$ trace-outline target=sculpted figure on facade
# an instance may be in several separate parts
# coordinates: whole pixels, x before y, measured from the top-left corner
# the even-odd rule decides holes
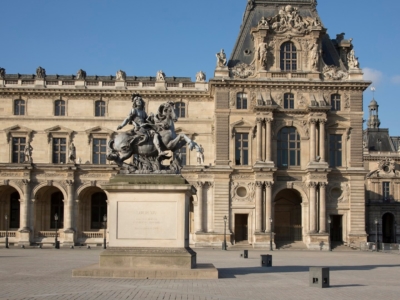
[[[222,50],[216,54],[217,60],[217,67],[222,68],[224,68],[226,66],[227,62],[226,53],[225,55],[224,49],[220,49]]]
[[[161,70],[159,72],[158,70],[156,77],[156,81],[165,81],[165,77],[166,77],[165,73]]]
[[[206,80],[206,75],[203,71],[199,71],[196,75],[196,82],[205,82]]]
[[[267,19],[263,16],[259,22],[258,25],[258,27],[268,27],[268,23]]]
[[[264,69],[268,68],[267,67],[268,46],[268,44],[264,42],[262,43],[260,43],[257,50],[257,58],[260,66]]]
[[[69,147],[69,160],[74,163],[75,163],[76,159],[76,146],[75,148],[74,143],[71,143]]]
[[[24,149],[24,157],[25,155],[24,163],[32,163],[32,154],[33,148],[30,144],[30,142],[27,142]]]
[[[139,94],[132,95],[133,106],[127,117],[117,129],[120,130],[128,124],[133,125],[133,129],[127,132],[118,134],[114,139],[109,141],[107,159],[114,162],[119,166],[123,168],[123,172],[130,173],[149,173],[153,172],[166,173],[179,173],[181,169],[180,163],[176,158],[172,161],[170,166],[163,165],[162,161],[172,158],[167,155],[167,151],[175,152],[187,144],[190,150],[196,149],[197,152],[202,152],[200,146],[189,138],[184,134],[176,134],[174,124],[177,120],[175,113],[174,102],[169,101],[160,105],[156,115],[152,113],[148,116],[144,109],[144,102],[142,98]],[[132,157],[133,155],[133,164],[128,164],[123,161]]]
[[[79,80],[85,80],[86,78],[86,71],[85,71],[81,69],[80,68],[77,72],[76,79]]]
[[[247,7],[246,9],[249,11],[253,9],[255,4],[254,1],[255,0],[248,0]]]
[[[353,48],[348,54],[347,61],[348,59],[348,65],[350,69],[359,69],[360,67],[359,60],[358,62],[358,57],[355,56],[355,52]]]
[[[3,68],[0,68],[0,78],[5,78],[6,72],[7,71]]]
[[[255,66],[253,65],[248,65],[244,63],[242,63],[238,64],[230,69],[232,73],[233,76],[237,78],[246,78],[254,75],[255,71]]]
[[[39,66],[36,70],[36,76],[38,79],[42,79],[46,77],[46,73],[45,69]]]
[[[126,73],[124,71],[120,70],[118,70],[116,74],[116,80],[119,81],[125,81],[126,79]]]
[[[396,170],[396,163],[394,159],[386,158],[377,163],[377,168],[369,173],[367,174],[367,178],[374,177],[381,177],[385,178],[392,177],[400,177],[400,172]]]
[[[323,74],[325,79],[330,80],[344,80],[348,78],[348,73],[333,65],[331,66],[325,66],[323,69]]]
[[[311,47],[310,49],[311,57],[311,69],[314,71],[318,71],[319,55],[319,47],[318,43],[314,43]]]
[[[204,149],[201,144],[200,144],[198,149],[196,149],[197,153],[197,161],[198,165],[204,165]]]

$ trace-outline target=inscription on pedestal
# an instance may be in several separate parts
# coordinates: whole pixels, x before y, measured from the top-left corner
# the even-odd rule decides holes
[[[173,240],[177,239],[177,202],[155,202],[151,201],[147,202],[125,202],[121,201],[117,203],[118,208],[117,219],[117,239],[129,239],[152,240],[160,239],[161,240]]]

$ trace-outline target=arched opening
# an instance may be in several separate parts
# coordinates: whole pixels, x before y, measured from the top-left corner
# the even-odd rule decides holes
[[[1,186],[0,189],[0,239],[5,237],[5,230],[11,231],[9,233],[9,237],[15,237],[17,232],[20,227],[20,203],[19,201],[21,197],[17,190],[10,186]],[[7,214],[7,220],[4,218]]]
[[[394,215],[391,213],[385,213],[382,218],[382,237],[383,243],[395,243],[395,231],[394,227],[395,225],[394,219]]]
[[[297,69],[297,50],[295,45],[291,42],[286,42],[281,46],[280,53],[280,67],[282,71],[291,72],[295,72]]]
[[[101,244],[103,240],[107,224],[104,221],[104,215],[108,215],[107,208],[108,210],[107,195],[100,187],[90,186],[80,192],[78,204],[76,207],[77,225],[76,223],[77,233],[77,242],[80,244]]]
[[[278,247],[288,244],[303,240],[302,233],[302,208],[301,206],[302,200],[301,196],[299,192],[295,190],[286,189],[279,192],[275,198],[274,209],[274,216],[273,220],[274,222],[275,242]]]
[[[38,243],[51,244],[54,242],[56,227],[57,229],[57,235],[61,241],[64,237],[63,229],[64,225],[64,195],[59,188],[52,186],[44,186],[37,191],[35,195],[35,201],[33,204],[34,213],[33,218],[34,242]],[[57,214],[58,219],[56,225],[55,215]]]

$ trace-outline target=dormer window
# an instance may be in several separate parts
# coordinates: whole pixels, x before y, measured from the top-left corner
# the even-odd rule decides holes
[[[282,44],[280,52],[280,67],[282,71],[291,72],[296,71],[297,69],[297,50],[295,46],[292,42],[287,42],[283,44]]]

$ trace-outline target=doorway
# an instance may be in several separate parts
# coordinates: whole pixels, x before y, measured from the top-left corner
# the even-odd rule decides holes
[[[331,232],[330,236],[331,242],[338,242],[342,243],[343,241],[343,216],[341,215],[331,215],[330,218],[331,218],[330,231]]]
[[[301,222],[302,218],[301,204],[302,200],[301,196],[298,192],[294,190],[290,190],[286,189],[278,193],[275,204],[274,228],[275,236],[275,241],[280,245],[302,241],[302,226]]]
[[[236,244],[240,242],[248,242],[248,214],[235,214],[235,242]]]
[[[382,218],[382,235],[383,243],[395,243],[394,238],[394,218],[393,214],[389,213],[385,213]]]

